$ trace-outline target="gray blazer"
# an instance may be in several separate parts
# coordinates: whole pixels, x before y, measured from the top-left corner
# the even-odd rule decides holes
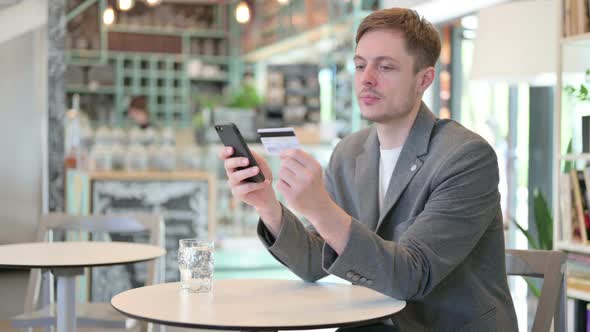
[[[379,143],[375,127],[370,127],[345,138],[336,146],[325,174],[325,184],[334,201],[353,217],[349,242],[340,256],[310,227],[305,227],[287,208],[283,208],[283,225],[275,240],[261,221],[258,228],[260,238],[274,256],[296,274],[306,281],[316,281],[329,273],[392,297],[407,300],[407,307],[392,318],[394,323],[401,331],[517,331],[517,320],[507,283],[505,268],[505,251],[500,203],[498,165],[494,150],[484,139],[453,121],[437,119],[423,103],[396,165],[381,211],[378,211],[378,191]]]

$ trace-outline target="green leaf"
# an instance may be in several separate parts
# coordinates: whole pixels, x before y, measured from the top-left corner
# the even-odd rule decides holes
[[[567,85],[564,87],[564,91],[570,96],[571,96],[575,93],[576,89],[572,86],[571,85]]]
[[[527,283],[531,291],[536,297],[540,297],[540,291],[535,284],[534,281],[527,277],[523,277],[523,278]]]
[[[534,191],[534,199],[533,197],[535,222],[537,227],[538,237],[539,249],[544,250],[552,250],[553,232],[553,222],[551,212],[549,208],[546,200],[542,193],[541,194],[537,188]]]
[[[588,91],[587,87],[583,84],[581,84],[580,87],[580,93],[579,91],[580,96],[586,96],[588,95]]]
[[[516,220],[512,219],[512,221],[523,234],[525,235],[529,242],[530,247],[532,247],[533,249],[540,250],[538,242],[534,239],[532,235],[529,231],[524,229]]]
[[[573,161],[565,161],[564,164],[563,168],[563,172],[564,174],[568,174],[573,167]],[[570,139],[566,150],[566,154],[571,154],[573,149],[572,144],[572,139]]]

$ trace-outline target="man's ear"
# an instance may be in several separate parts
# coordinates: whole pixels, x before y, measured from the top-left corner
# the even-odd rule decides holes
[[[423,93],[430,86],[434,80],[435,75],[435,71],[434,67],[428,67],[426,68],[421,70],[418,74],[419,78],[417,82],[418,83],[417,88],[417,89],[419,93]]]

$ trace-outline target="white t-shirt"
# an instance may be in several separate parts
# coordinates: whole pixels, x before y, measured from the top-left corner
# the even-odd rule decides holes
[[[380,149],[379,182],[379,209],[381,210],[383,204],[383,200],[386,194],[393,172],[398,160],[402,147],[392,149]]]

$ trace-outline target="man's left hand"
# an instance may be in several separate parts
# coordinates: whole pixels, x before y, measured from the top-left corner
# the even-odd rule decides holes
[[[352,220],[350,216],[332,200],[324,186],[322,167],[312,156],[298,149],[290,149],[283,152],[280,156],[282,161],[278,176],[277,190],[283,195],[288,206],[302,215],[310,221],[325,241],[339,254],[343,251],[349,239],[350,227]]]
[[[278,175],[279,180],[277,186],[277,190],[283,195],[288,206],[296,211],[311,221],[317,213],[317,212],[330,207],[334,203],[325,189],[323,181],[323,173],[321,165],[310,155],[298,149],[290,149],[280,153],[281,163]]]

